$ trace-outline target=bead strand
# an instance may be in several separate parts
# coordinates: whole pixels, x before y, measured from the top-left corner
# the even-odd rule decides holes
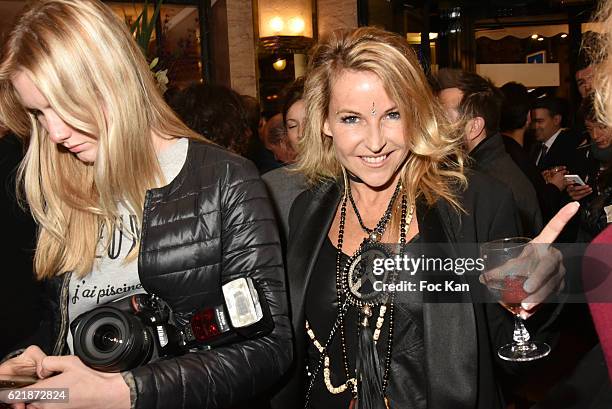
[[[401,190],[401,185],[399,181],[385,214],[374,229],[367,229],[364,225],[355,203],[350,192],[350,186],[345,186],[345,194],[341,204],[336,263],[336,291],[338,299],[338,316],[326,345],[322,346],[308,322],[306,322],[306,331],[314,346],[321,355],[323,362],[319,361],[319,369],[322,362],[324,383],[328,391],[333,394],[339,394],[350,390],[355,397],[357,393],[357,381],[355,377],[350,377],[344,322],[347,303],[344,280],[347,279],[345,272],[346,268],[342,269],[341,264],[342,250],[346,220],[346,210],[347,200],[350,200],[362,228],[367,233],[372,234],[363,242],[380,240],[387,224],[390,219],[394,201]],[[373,340],[376,346],[379,339],[385,323],[385,316],[388,315],[389,328],[385,354],[383,381],[383,393],[386,389],[389,381],[394,329],[394,306],[395,294],[392,292],[389,299],[380,304],[378,317],[375,323],[375,329],[373,335]],[[342,356],[345,375],[347,379],[344,383],[337,387],[333,385],[331,379],[330,358],[326,351],[338,326],[340,328]],[[408,209],[406,196],[402,194],[401,201],[400,236],[399,242],[403,246],[406,242],[406,236],[411,224],[414,212],[414,205],[410,205],[410,212]],[[306,407],[308,407],[308,401],[316,374],[313,374],[307,392]],[[358,308],[369,304],[359,301]]]

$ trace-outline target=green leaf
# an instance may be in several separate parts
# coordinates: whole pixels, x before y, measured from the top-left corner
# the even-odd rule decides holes
[[[134,35],[138,30],[140,26],[140,23],[142,19],[142,12],[137,18],[130,26],[130,32]]]
[[[146,50],[152,34],[155,28],[156,22],[159,16],[160,11],[163,0],[157,0],[157,3],[154,12],[153,16],[149,22],[144,24],[143,38],[147,40],[145,47]],[[145,0],[145,11],[147,3]],[[147,21],[145,17],[145,22]]]
[[[148,25],[148,0],[145,0],[142,12],[142,24],[143,28]]]
[[[144,0],[144,5],[142,10],[135,20],[130,26],[130,32],[134,35],[135,39],[145,56],[148,56],[148,46],[150,42],[152,34],[155,28],[156,22],[159,17],[162,4],[164,0],[156,0],[156,4],[152,18],[149,20],[148,10],[149,0]]]

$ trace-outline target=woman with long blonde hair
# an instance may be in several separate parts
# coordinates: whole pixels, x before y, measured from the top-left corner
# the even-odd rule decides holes
[[[600,341],[602,350],[606,361],[610,382],[612,382],[612,304],[608,302],[612,289],[612,283],[609,277],[611,259],[610,254],[610,246],[612,242],[612,226],[609,222],[608,211],[601,212],[601,207],[598,219],[599,224],[607,225],[592,241],[585,254],[583,261],[583,279],[585,287],[595,282],[594,290],[589,297],[589,305]],[[591,53],[594,61],[593,92],[593,99],[596,117],[593,121],[610,128],[612,125],[612,1],[607,0],[600,3],[598,12],[595,19],[603,30],[601,38],[596,47],[586,50]],[[609,183],[601,187],[604,189],[610,189]],[[612,168],[612,164],[609,160],[607,164],[608,169]],[[601,277],[608,277],[602,284]],[[597,281],[593,277],[598,277]]]
[[[387,408],[503,408],[493,375],[495,358],[490,340],[500,334],[512,333],[512,316],[497,304],[445,303],[434,294],[430,303],[400,302],[389,285],[396,284],[392,275],[376,275],[365,263],[381,256],[394,257],[381,243],[447,243],[452,247],[459,242],[480,242],[517,235],[516,210],[510,190],[491,178],[465,170],[461,136],[450,129],[410,46],[402,37],[379,29],[368,27],[334,31],[311,51],[304,95],[306,112],[304,136],[300,139],[297,168],[310,180],[310,188],[297,197],[291,209],[287,261],[290,300],[296,343],[296,367],[276,402],[279,408],[289,407],[382,409]],[[533,294],[546,295],[558,289],[563,277],[555,263],[540,277],[554,286],[534,285]],[[566,209],[561,218],[566,221],[576,209]],[[469,283],[471,278],[456,275],[458,282]],[[541,239],[550,239],[550,228]]]
[[[17,351],[0,366],[0,374],[26,374],[38,376],[37,388],[70,388],[70,401],[65,407],[109,408],[148,407],[233,407],[268,388],[285,370],[291,359],[291,335],[288,326],[281,253],[273,217],[263,186],[252,164],[219,148],[187,128],[163,101],[143,55],[124,24],[107,6],[96,0],[44,0],[34,2],[21,13],[5,42],[0,65],[0,121],[30,142],[18,176],[28,204],[39,226],[35,257],[36,276],[49,282],[50,316],[28,348]],[[150,354],[138,361],[91,364],[94,370],[70,355],[75,354],[88,364],[95,361],[84,351],[95,350],[96,356],[115,351],[121,342],[117,334],[99,329],[89,341],[83,322],[96,309],[123,299],[140,300],[142,295],[170,309],[172,325],[183,329],[177,348],[188,346],[181,353],[153,362]],[[262,305],[268,309],[275,329],[240,336],[230,345],[213,349],[196,334],[198,311],[223,304],[222,284],[242,278],[259,291]],[[158,338],[158,349],[167,346],[164,333]],[[190,339],[186,324],[194,331]]]

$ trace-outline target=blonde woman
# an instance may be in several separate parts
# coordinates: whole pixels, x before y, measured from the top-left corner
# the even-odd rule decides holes
[[[187,128],[163,101],[142,54],[122,21],[107,6],[96,0],[41,0],[33,3],[19,16],[6,41],[0,64],[0,122],[31,142],[18,176],[29,206],[39,226],[34,265],[38,278],[49,283],[49,318],[26,350],[0,365],[0,374],[37,375],[36,388],[69,388],[68,408],[148,408],[235,407],[266,389],[285,371],[291,360],[291,335],[288,326],[281,253],[273,214],[269,206],[264,187],[250,163],[211,144]],[[117,372],[106,373],[86,367],[75,355],[75,319],[119,299],[141,293],[154,295],[172,310],[174,325],[187,324],[201,308],[222,304],[221,285],[237,278],[250,278],[259,291],[275,325],[271,332],[208,350],[205,345],[194,346],[189,352]],[[101,349],[117,347],[116,337],[101,334]],[[114,370],[128,365],[120,360]]]
[[[296,370],[276,403],[278,407],[343,408],[352,407],[373,409],[394,408],[503,408],[494,377],[495,350],[490,339],[511,333],[511,316],[496,304],[401,303],[390,293],[376,295],[366,274],[359,276],[359,258],[380,243],[478,242],[517,235],[516,211],[509,189],[488,177],[474,173],[464,176],[461,136],[449,132],[420,66],[404,38],[372,27],[335,32],[313,49],[305,85],[306,127],[299,145],[299,168],[308,178],[312,187],[297,197],[291,210],[287,260],[289,287],[296,341]],[[543,299],[562,285],[563,277],[557,260],[531,283],[530,294]],[[539,238],[548,241],[575,211],[573,204]]]
[[[590,297],[591,302],[589,305],[598,334],[603,352],[606,360],[609,378],[612,383],[612,303],[608,302],[612,289],[612,283],[609,277],[611,260],[610,255],[610,247],[612,243],[612,226],[609,222],[609,217],[604,221],[609,223],[592,241],[585,255],[583,266],[583,280],[588,284],[597,283],[596,291]],[[612,0],[601,2],[596,19],[603,31],[600,42],[595,49],[587,50],[592,53],[596,62],[593,84],[594,99],[598,122],[612,128],[612,39]],[[598,273],[603,277],[609,276],[604,283],[594,280]],[[601,187],[609,190],[609,185]],[[609,168],[612,163],[606,164]]]

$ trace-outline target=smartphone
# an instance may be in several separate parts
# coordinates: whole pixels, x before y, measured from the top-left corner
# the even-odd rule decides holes
[[[13,375],[0,375],[0,389],[9,388],[9,389],[25,387],[36,383],[40,379],[34,378],[36,377]]]
[[[564,179],[572,184],[585,185],[585,183],[581,178],[579,175],[573,174],[566,174],[565,176],[564,174]]]

